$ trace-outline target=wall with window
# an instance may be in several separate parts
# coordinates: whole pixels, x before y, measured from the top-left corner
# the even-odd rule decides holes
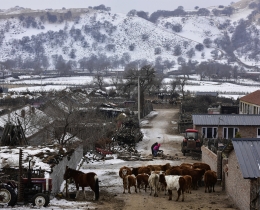
[[[260,114],[260,105],[255,104],[251,104],[243,101],[240,101],[239,108],[240,114]]]
[[[199,138],[219,138],[228,139],[235,138],[236,133],[238,132],[240,133],[242,138],[260,138],[260,126],[215,126],[200,126],[194,125],[193,127],[199,131],[201,137]]]

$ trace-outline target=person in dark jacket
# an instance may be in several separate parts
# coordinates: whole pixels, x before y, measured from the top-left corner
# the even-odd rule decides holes
[[[151,147],[151,151],[154,156],[153,149],[157,144],[158,146],[158,142],[155,142]]]
[[[153,149],[153,156],[156,157],[158,152],[161,145],[159,144],[158,144],[154,146]]]

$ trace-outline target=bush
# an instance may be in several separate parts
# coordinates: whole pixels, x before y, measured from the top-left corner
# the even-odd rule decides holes
[[[204,49],[204,45],[200,43],[196,45],[195,48],[196,50],[201,51]]]

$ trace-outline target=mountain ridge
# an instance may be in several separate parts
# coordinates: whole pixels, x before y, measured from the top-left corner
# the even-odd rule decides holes
[[[253,9],[242,9],[241,13],[237,10],[231,17],[225,16],[217,16],[211,15],[214,9],[210,11],[210,15],[201,16],[191,15],[175,17],[161,17],[154,23],[138,16],[125,15],[120,13],[114,14],[109,11],[99,10],[88,8],[61,9],[57,10],[48,9],[44,10],[33,10],[26,8],[17,7],[6,12],[0,12],[0,30],[2,34],[0,37],[0,43],[2,51],[0,54],[0,60],[3,65],[8,61],[15,61],[16,64],[19,59],[22,64],[27,63],[24,68],[30,67],[34,69],[37,62],[37,68],[48,69],[56,69],[58,61],[69,62],[72,68],[84,68],[84,62],[89,62],[95,58],[98,61],[104,60],[109,63],[104,68],[117,68],[122,67],[133,61],[140,60],[153,64],[157,62],[172,62],[174,65],[168,69],[178,68],[183,61],[194,60],[200,63],[203,62],[215,61],[223,63],[229,63],[230,59],[220,43],[216,43],[219,39],[221,43],[225,33],[232,38],[234,32],[239,24],[239,18],[235,18],[232,24],[232,18],[239,15],[247,21],[248,14],[252,13]],[[247,62],[241,55],[239,47],[237,52],[235,51],[237,58]],[[258,25],[252,24],[250,31],[253,26],[257,34],[260,30]],[[212,43],[207,46],[205,44],[205,39],[209,39]],[[257,63],[258,59],[252,59],[248,62]],[[176,53],[176,46],[179,46],[181,52]],[[181,26],[181,31],[175,31],[173,30]],[[3,19],[6,13],[8,18]],[[259,36],[253,38],[258,40]]]

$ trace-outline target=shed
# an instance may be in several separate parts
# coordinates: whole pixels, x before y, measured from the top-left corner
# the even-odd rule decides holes
[[[251,210],[260,209],[260,197],[259,193],[260,187],[260,139],[256,138],[233,138],[229,144],[223,149],[222,154],[222,166],[223,170],[222,181],[223,187],[230,196],[236,205],[240,207],[241,210]]]

